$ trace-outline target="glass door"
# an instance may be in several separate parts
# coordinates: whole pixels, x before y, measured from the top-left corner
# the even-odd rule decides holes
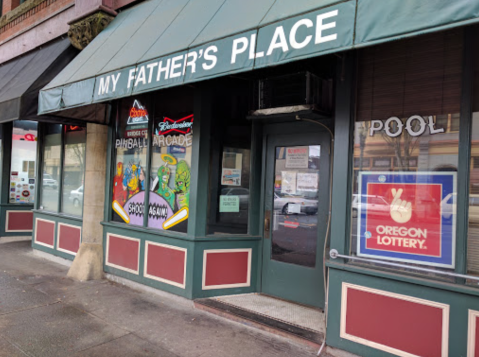
[[[321,133],[307,134],[269,135],[267,141],[267,161],[265,179],[265,213],[263,251],[263,269],[262,292],[271,295],[296,302],[319,307],[324,307],[323,268],[323,247],[326,231],[327,215],[329,204],[329,141],[327,135]]]

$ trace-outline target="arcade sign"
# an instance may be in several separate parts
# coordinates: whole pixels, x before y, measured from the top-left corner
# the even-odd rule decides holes
[[[360,172],[359,177],[359,186],[357,207],[352,207],[357,209],[357,254],[360,256],[449,268],[454,268],[455,264],[456,190],[456,172],[425,172],[409,173],[373,172]]]

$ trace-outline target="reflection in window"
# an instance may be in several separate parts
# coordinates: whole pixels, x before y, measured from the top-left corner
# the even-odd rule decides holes
[[[68,214],[78,216],[82,216],[83,197],[83,183],[85,168],[86,127],[64,125],[64,155],[62,193],[62,212]]]
[[[9,198],[10,203],[28,203],[32,204],[34,201],[36,182],[36,171],[35,171],[37,147],[37,123],[30,121],[16,121],[13,123],[12,140],[11,167],[10,175]]]
[[[354,136],[351,253],[362,256],[444,268],[454,268],[455,237],[460,97],[461,89],[460,80],[462,64],[462,31],[450,31],[416,38],[363,50],[360,54],[358,102]],[[415,53],[414,61],[409,53]]]
[[[225,92],[221,98],[217,98],[217,102],[222,104],[215,107],[214,123],[212,124],[210,145],[210,172],[208,221],[207,234],[249,234],[250,177],[251,143],[252,127],[251,122],[246,119],[248,108],[247,92],[240,93],[235,89],[234,94]]]
[[[45,210],[54,212],[58,212],[59,208],[59,183],[61,172],[61,138],[62,124],[50,124],[45,126],[44,144],[43,153],[43,166],[42,181],[41,202],[40,207]]]

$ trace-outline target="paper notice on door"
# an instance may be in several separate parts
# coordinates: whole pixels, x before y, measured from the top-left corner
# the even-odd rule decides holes
[[[286,194],[296,194],[296,172],[294,171],[282,171],[281,192],[281,193]]]
[[[286,157],[285,168],[294,168],[299,169],[304,168],[308,168],[309,154],[309,146],[303,146],[301,147],[288,147],[286,151]]]
[[[240,200],[239,196],[235,196],[221,195],[220,198],[220,203],[219,212],[239,212],[239,208]]]
[[[241,169],[227,169],[223,168],[222,170],[221,185],[236,186],[241,186]]]
[[[316,192],[318,189],[318,174],[316,173],[297,173],[297,191],[303,191]]]

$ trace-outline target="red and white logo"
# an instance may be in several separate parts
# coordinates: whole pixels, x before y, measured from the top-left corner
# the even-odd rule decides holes
[[[175,120],[168,117],[164,117],[164,121],[158,124],[158,128],[156,130],[156,135],[164,135],[172,133],[182,134],[186,134],[191,132],[193,125],[194,115],[192,114],[185,117]]]
[[[131,109],[130,108],[129,117],[127,123],[128,125],[141,124],[148,123],[149,120],[148,113],[145,107],[137,100],[135,100]]]
[[[441,224],[442,212],[441,214],[442,185],[436,184],[368,183],[366,199],[366,248],[385,251],[437,257],[441,257],[441,241],[442,237]]]

